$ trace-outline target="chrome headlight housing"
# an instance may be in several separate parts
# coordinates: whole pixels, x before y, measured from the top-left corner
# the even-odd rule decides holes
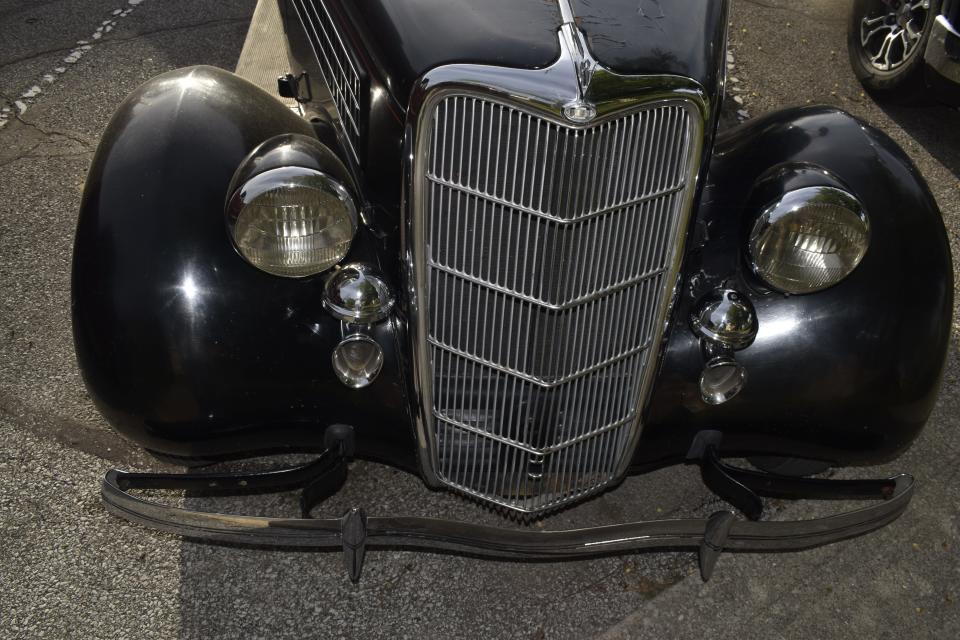
[[[808,294],[825,289],[836,284],[851,274],[863,258],[869,246],[870,230],[867,215],[859,201],[852,194],[834,187],[818,186],[797,189],[789,192],[763,209],[753,226],[749,239],[749,258],[755,273],[774,289],[789,294]]]
[[[252,265],[271,274],[290,277],[304,277],[325,271],[347,257],[358,223],[358,211],[353,197],[344,185],[329,175],[317,169],[293,166],[273,168],[253,176],[236,190],[227,207],[229,225],[234,243],[240,254]]]

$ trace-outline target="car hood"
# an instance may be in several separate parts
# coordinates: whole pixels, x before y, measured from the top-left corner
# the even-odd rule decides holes
[[[413,84],[426,72],[443,64],[468,63],[518,68],[542,68],[550,65],[561,55],[557,32],[563,20],[557,0],[363,0],[338,3],[351,24],[352,35],[361,40],[366,53],[399,103],[406,104]],[[585,35],[594,57],[604,66],[623,74],[677,74],[699,81],[711,96],[716,92],[723,61],[726,0],[571,0],[576,20]]]

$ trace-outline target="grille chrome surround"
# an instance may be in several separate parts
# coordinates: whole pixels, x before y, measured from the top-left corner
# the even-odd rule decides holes
[[[332,102],[335,113],[331,114],[339,123],[354,159],[358,161],[362,126],[361,113],[361,101],[363,85],[363,77],[341,37],[330,13],[322,0],[292,0],[291,4],[304,28],[319,65]]]
[[[687,100],[669,100],[646,104],[587,128],[574,128],[492,97],[460,92],[432,100],[424,179],[429,310],[426,338],[430,346],[433,373],[431,407],[437,445],[436,460],[440,481],[474,495],[523,512],[545,510],[601,488],[617,478],[632,430],[639,429],[640,393],[645,372],[656,364],[651,348],[664,330],[654,323],[667,295],[664,282],[679,235],[685,232],[681,212],[698,113]]]
[[[417,427],[424,479],[519,512],[538,513],[578,500],[618,481],[626,471],[641,432],[641,421],[675,291],[701,155],[709,105],[697,83],[675,76],[625,77],[607,72],[609,96],[591,96],[599,117],[589,124],[574,124],[562,118],[562,106],[580,93],[568,75],[553,74],[550,83],[540,82],[549,71],[521,71],[453,64],[430,73],[416,90],[408,116],[409,200],[403,245],[408,272],[408,314],[415,378],[411,395],[419,401]]]

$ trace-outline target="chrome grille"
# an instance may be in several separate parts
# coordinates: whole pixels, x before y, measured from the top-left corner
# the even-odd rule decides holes
[[[675,98],[647,104],[587,128],[575,128],[483,95],[448,95],[435,100],[424,127],[429,129],[421,178],[426,296],[425,332],[432,384],[427,398],[435,447],[433,465],[441,481],[470,494],[522,511],[539,511],[574,500],[606,486],[623,470],[637,431],[645,384],[655,360],[680,240],[699,127],[695,106]]]
[[[305,29],[318,61],[324,81],[327,86],[340,122],[355,158],[359,147],[361,115],[361,75],[338,31],[328,9],[321,0],[292,0],[292,5]]]

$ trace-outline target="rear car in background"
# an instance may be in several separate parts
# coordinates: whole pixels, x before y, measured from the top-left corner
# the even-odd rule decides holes
[[[103,137],[88,177],[76,237],[73,277],[73,319],[78,359],[92,398],[114,428],[159,457],[190,466],[279,452],[316,452],[315,463],[259,473],[106,474],[102,494],[109,509],[127,519],[195,538],[245,544],[342,549],[351,578],[358,579],[367,545],[451,550],[498,557],[561,558],[648,548],[697,547],[706,579],[722,549],[763,551],[801,549],[864,533],[896,519],[913,495],[913,479],[837,480],[803,477],[832,466],[865,465],[893,459],[918,436],[936,401],[950,330],[953,284],[947,236],[936,203],[910,160],[886,135],[835,108],[807,107],[773,113],[727,131],[717,131],[725,83],[727,3],[697,0],[637,6],[635,1],[407,0],[260,0],[237,74],[205,66],[176,70],[147,82],[122,103]],[[614,523],[566,532],[399,516],[368,516],[360,506],[339,517],[312,518],[314,506],[342,486],[350,458],[376,460],[418,475],[429,488],[446,489],[527,523],[614,488],[628,475],[678,463],[699,464],[704,482],[746,517],[725,508],[704,519]],[[301,489],[301,518],[228,515],[175,508],[133,492],[146,487],[228,493]],[[875,499],[871,505],[821,520],[766,522],[761,496]],[[725,457],[749,457],[756,469],[730,466]]]
[[[854,72],[868,90],[879,98],[903,102],[914,102],[928,93],[949,104],[960,106],[960,0],[853,0],[848,30],[848,51]]]

